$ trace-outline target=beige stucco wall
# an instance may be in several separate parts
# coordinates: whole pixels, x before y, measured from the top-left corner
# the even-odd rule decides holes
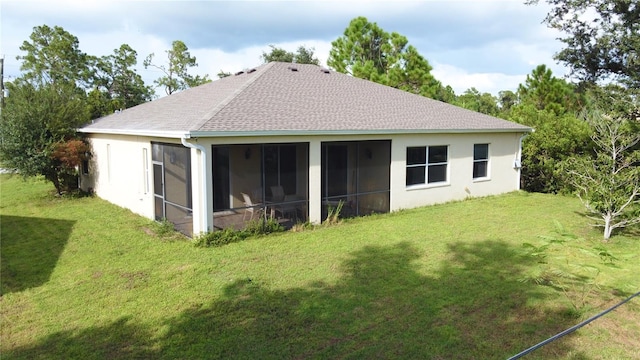
[[[393,211],[472,197],[505,193],[519,189],[520,169],[514,169],[514,163],[518,150],[521,133],[485,133],[463,134],[407,134],[390,136],[380,135],[345,135],[304,137],[300,136],[286,136],[270,137],[267,142],[263,137],[233,137],[213,139],[197,139],[198,143],[210,151],[211,145],[230,145],[264,143],[286,143],[309,142],[309,219],[313,222],[321,222],[321,146],[322,142],[380,140],[391,140],[391,180],[390,209]],[[449,150],[448,182],[444,184],[406,187],[406,147],[447,145]],[[489,143],[489,178],[475,181],[472,177],[473,169],[473,146],[477,143]],[[253,186],[253,180],[249,180],[250,184],[243,183],[231,186]],[[246,161],[243,157],[237,161]]]
[[[291,136],[271,136],[266,142],[264,137],[236,137],[189,139],[188,142],[204,148],[204,158],[198,149],[191,149],[193,193],[194,234],[206,231],[207,227],[203,212],[213,214],[212,181],[202,182],[202,173],[211,174],[211,145],[228,145],[268,143],[309,143],[309,219],[313,222],[321,222],[321,143],[331,141],[391,140],[390,211],[462,199],[471,196],[483,196],[513,191],[519,188],[519,170],[514,168],[514,162],[518,149],[521,133],[479,133],[475,134],[406,134],[390,136],[379,135]],[[93,157],[90,164],[90,175],[81,177],[82,188],[92,187],[98,196],[150,219],[154,219],[153,170],[151,159],[151,141],[180,144],[180,139],[171,139],[130,136],[90,134]],[[406,150],[408,146],[448,145],[448,183],[432,186],[406,186]],[[473,160],[473,147],[474,143],[489,143],[489,178],[479,181],[472,180]],[[230,184],[232,189],[250,189],[260,185],[254,174],[233,174],[245,180]],[[245,159],[244,152],[230,154],[230,161],[258,161],[258,147],[253,147],[251,159]],[[146,151],[148,170],[148,189],[146,183],[143,155]],[[234,206],[238,205],[239,199],[234,199]]]
[[[98,196],[115,204],[129,209],[136,213],[149,218],[154,219],[153,194],[153,169],[151,163],[151,154],[150,139],[143,137],[94,134],[90,136],[92,157],[89,164],[89,176],[84,176],[81,180],[81,185],[84,189],[91,188]],[[145,177],[144,164],[148,164],[148,173]],[[148,186],[146,182],[148,176]],[[147,158],[145,162],[145,154]]]
[[[99,197],[150,219],[155,219],[153,166],[151,148],[151,142],[180,144],[179,140],[173,139],[118,135],[90,134],[89,139],[92,149],[92,157],[89,164],[89,175],[81,175],[81,187],[85,190],[92,189]],[[201,154],[195,149],[191,149],[192,184],[192,198],[194,229],[194,234],[204,231],[203,214],[204,199],[199,195],[203,193],[206,185],[202,183],[200,174],[203,164]]]
[[[519,141],[521,134],[506,133],[496,134],[455,134],[409,135],[398,137],[392,142],[391,197],[391,211],[462,199],[469,197],[493,195],[517,190],[519,186],[520,169],[514,169],[514,163],[519,147]],[[448,181],[443,184],[423,185],[406,187],[406,147],[423,146],[436,146],[444,145],[448,146]],[[489,143],[489,176],[485,179],[473,180],[473,145],[483,143]]]

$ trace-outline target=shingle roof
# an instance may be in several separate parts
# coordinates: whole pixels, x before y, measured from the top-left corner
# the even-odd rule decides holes
[[[174,94],[99,119],[80,130],[84,132],[123,133],[175,133],[207,135],[274,133],[389,132],[504,131],[522,132],[532,130],[524,126],[368,81],[327,70],[315,65],[280,63],[273,62],[240,74],[231,76]]]

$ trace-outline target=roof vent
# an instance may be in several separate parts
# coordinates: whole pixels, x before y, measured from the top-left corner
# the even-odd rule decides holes
[[[247,70],[246,73],[249,74],[254,72],[257,70],[254,68],[250,68],[252,69]]]
[[[298,71],[297,67],[289,66],[287,69],[291,70],[292,72],[296,72]]]
[[[244,73],[244,71],[240,71],[234,74],[236,76],[240,75]]]
[[[321,68],[321,72],[326,73],[324,74],[329,74],[330,72],[330,70],[325,68]]]

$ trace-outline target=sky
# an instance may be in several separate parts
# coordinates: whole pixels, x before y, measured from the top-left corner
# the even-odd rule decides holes
[[[392,1],[370,0],[316,1],[261,1],[93,0],[0,0],[0,54],[5,56],[4,79],[8,81],[20,75],[20,61],[15,57],[24,54],[19,48],[37,25],[60,26],[78,38],[80,50],[91,55],[102,56],[111,54],[125,42],[138,52],[138,71],[148,85],[162,75],[158,70],[143,68],[142,63],[147,54],[154,53],[156,61],[162,61],[173,40],[182,40],[200,65],[192,73],[217,79],[218,71],[234,72],[261,65],[261,53],[270,51],[269,44],[294,52],[301,45],[314,50],[322,65],[326,65],[332,41],[342,36],[353,17],[364,16],[386,31],[402,34],[433,67],[432,74],[445,85],[451,85],[457,95],[472,87],[496,95],[503,90],[516,90],[537,65],[546,64],[558,78],[567,74],[568,70],[552,58],[561,49],[560,34],[541,23],[549,9],[545,4],[524,5],[524,0],[436,0]]]

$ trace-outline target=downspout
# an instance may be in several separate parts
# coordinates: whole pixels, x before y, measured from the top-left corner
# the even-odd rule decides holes
[[[519,140],[518,150],[515,157],[514,162],[514,169],[517,169],[518,173],[518,174],[517,190],[520,190],[521,178],[521,170],[522,166],[521,162],[522,152],[522,146],[523,140],[530,134],[526,133],[523,133]]]
[[[204,180],[208,179],[207,178],[206,173],[207,169],[206,150],[203,145],[193,144],[186,141],[188,134],[181,137],[181,142],[185,147],[199,150],[201,155],[202,161],[202,171],[205,176],[203,176]],[[203,224],[203,228],[208,232],[211,230],[209,224],[208,203],[209,197],[207,191],[207,185],[206,181],[203,181],[202,186],[203,193],[202,195],[203,201],[202,212]]]

